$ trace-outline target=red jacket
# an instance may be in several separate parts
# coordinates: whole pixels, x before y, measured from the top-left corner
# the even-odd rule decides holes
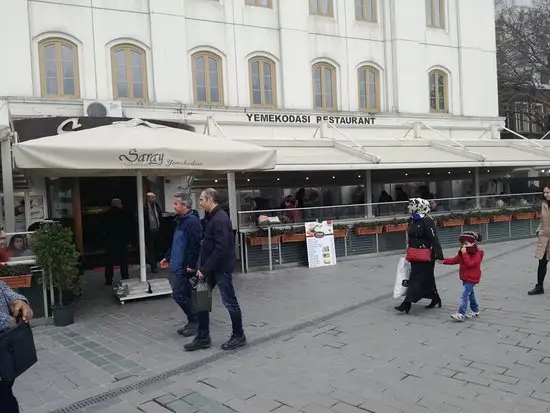
[[[484,255],[484,251],[480,250],[474,254],[462,254],[460,250],[457,255],[453,258],[448,258],[443,260],[443,264],[448,265],[454,265],[459,264],[460,266],[459,270],[460,278],[463,281],[476,284],[480,282],[481,276],[481,263],[483,259]]]

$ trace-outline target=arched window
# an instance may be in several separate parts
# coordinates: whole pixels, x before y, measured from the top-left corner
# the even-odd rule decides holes
[[[39,44],[39,59],[40,71],[41,93],[43,97],[65,97],[76,98],[80,97],[79,80],[78,49],[75,44],[65,39],[57,38],[51,38],[43,40]]]
[[[217,104],[219,105],[223,104],[223,89],[222,60],[218,55],[208,52],[197,52],[192,57],[193,86],[195,101],[197,103]]]
[[[334,67],[327,63],[318,63],[313,66],[313,82],[314,102],[314,106],[316,109],[329,110],[336,110],[337,105],[336,100],[336,71]]]
[[[380,112],[380,72],[375,68],[371,66],[364,66],[358,69],[359,103],[359,109],[368,112]]]
[[[113,94],[115,99],[142,101],[148,101],[148,92],[147,71],[146,54],[144,50],[136,46],[128,44],[114,46],[111,50],[112,72]]]
[[[275,63],[270,59],[263,57],[256,57],[249,60],[250,82],[250,86],[251,106],[274,107],[276,106],[276,80]]]
[[[448,75],[441,70],[434,70],[429,73],[430,102],[430,111],[436,113],[446,113],[449,111],[448,104]]]

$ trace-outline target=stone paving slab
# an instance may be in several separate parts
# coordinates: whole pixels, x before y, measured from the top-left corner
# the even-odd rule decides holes
[[[66,328],[44,327],[36,328],[35,334],[39,352],[39,363],[16,383],[15,390],[22,403],[23,412],[44,412],[53,410],[113,388],[117,388],[218,353],[219,348],[197,353],[186,353],[181,350],[184,340],[174,332],[182,324],[182,313],[169,297],[128,303],[124,306],[117,305],[108,288],[101,286],[101,274],[88,277],[87,291],[95,289],[93,297],[79,304],[76,323]],[[249,340],[253,342],[276,332],[377,298],[392,291],[396,264],[396,255],[341,262],[338,266],[318,269],[296,268],[272,272],[240,275],[236,277],[236,288],[243,307],[245,326]],[[523,256],[522,261],[530,265],[528,280],[521,280],[521,288],[525,289],[530,285],[535,261],[531,259],[532,250],[523,248],[532,244],[532,239],[485,246],[489,256],[507,255],[515,251]],[[214,343],[217,348],[229,333],[228,317],[219,300],[219,296],[215,295],[212,329]],[[544,328],[544,320],[537,319],[537,314],[533,314],[521,331],[513,331],[519,340],[536,347],[536,343],[526,342],[535,330]],[[326,346],[335,351],[349,346],[348,342],[337,341]],[[449,272],[449,268],[438,268],[439,273]],[[439,286],[445,295],[445,287]]]
[[[397,313],[392,308],[395,303],[389,299],[376,301],[352,312],[335,317],[325,322],[272,342],[248,348],[187,374],[171,378],[172,384],[166,386],[164,396],[157,396],[154,400],[159,407],[175,412],[181,410],[169,408],[179,389],[196,392],[177,398],[202,412],[215,412],[224,407],[239,413],[257,412],[374,413],[459,412],[550,412],[550,359],[549,296],[530,297],[526,295],[536,262],[531,259],[531,250],[515,249],[497,259],[485,262],[483,279],[476,292],[482,309],[480,317],[459,323],[450,319],[461,291],[461,284],[455,276],[439,279],[438,286],[443,293],[444,308],[427,310],[416,304],[409,315]],[[134,406],[142,410],[149,400]]]

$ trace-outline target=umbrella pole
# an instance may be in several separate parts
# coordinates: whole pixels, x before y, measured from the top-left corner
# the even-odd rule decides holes
[[[136,180],[137,178],[137,191],[138,213],[138,236],[139,244],[140,274],[140,278],[142,282],[147,282],[146,265],[145,238],[144,217],[143,183],[142,176],[142,172],[138,170]]]

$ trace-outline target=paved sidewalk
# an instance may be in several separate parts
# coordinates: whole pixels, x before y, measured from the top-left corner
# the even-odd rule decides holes
[[[384,374],[390,368],[390,384],[396,376],[401,355],[417,356],[416,365],[432,366],[417,374],[419,382],[444,354],[460,358],[462,341],[455,339],[458,332],[467,340],[475,332],[475,354],[484,358],[494,344],[484,336],[495,329],[492,318],[502,317],[494,309],[501,307],[503,299],[511,310],[507,318],[526,328],[545,323],[544,297],[535,297],[532,303],[539,303],[541,308],[530,307],[524,316],[519,310],[526,300],[525,291],[532,283],[535,262],[530,248],[524,249],[533,242],[527,240],[485,246],[489,260],[486,269],[486,280],[480,290],[482,305],[489,308],[482,320],[458,325],[448,323],[449,301],[456,302],[459,286],[454,276],[445,278],[438,283],[447,305],[446,310],[416,311],[414,315],[400,317],[391,310],[392,300],[383,298],[392,292],[397,257],[382,257],[343,262],[336,267],[313,270],[303,268],[241,276],[236,281],[238,294],[242,302],[250,348],[237,354],[222,353],[217,348],[229,332],[228,317],[218,301],[215,305],[213,331],[216,348],[204,352],[184,353],[181,348],[184,341],[173,332],[181,323],[180,311],[170,299],[163,299],[129,303],[122,307],[112,304],[112,299],[106,298],[101,306],[92,311],[84,306],[82,315],[73,326],[66,328],[48,327],[37,329],[36,340],[40,350],[40,362],[16,384],[15,390],[23,405],[23,412],[47,412],[107,391],[112,391],[92,402],[61,411],[141,411],[168,411],[161,406],[171,405],[173,412],[198,411],[202,403],[221,402],[202,410],[206,412],[225,411],[297,411],[318,398],[317,392],[304,392],[302,386],[315,383],[329,386],[334,380],[364,388],[371,388],[365,384],[376,379],[385,387]],[[225,379],[232,376],[231,383],[240,383],[240,390],[224,384],[202,383],[201,378]],[[164,380],[153,379],[151,386],[145,387],[142,380],[172,370]],[[347,314],[331,319],[328,325],[322,320],[339,312]],[[506,331],[516,334],[532,334],[514,331],[520,327],[508,326]],[[337,366],[355,370],[343,376]],[[267,389],[279,391],[275,400]],[[332,411],[346,411],[332,403]],[[374,348],[378,353],[361,356]],[[437,384],[440,380],[432,374],[430,379]],[[449,272],[450,268],[439,268],[439,273]],[[418,344],[418,337],[425,335],[422,344]],[[108,297],[108,289],[98,293]],[[310,325],[312,320],[322,323]],[[424,383],[426,390],[432,385]]]

